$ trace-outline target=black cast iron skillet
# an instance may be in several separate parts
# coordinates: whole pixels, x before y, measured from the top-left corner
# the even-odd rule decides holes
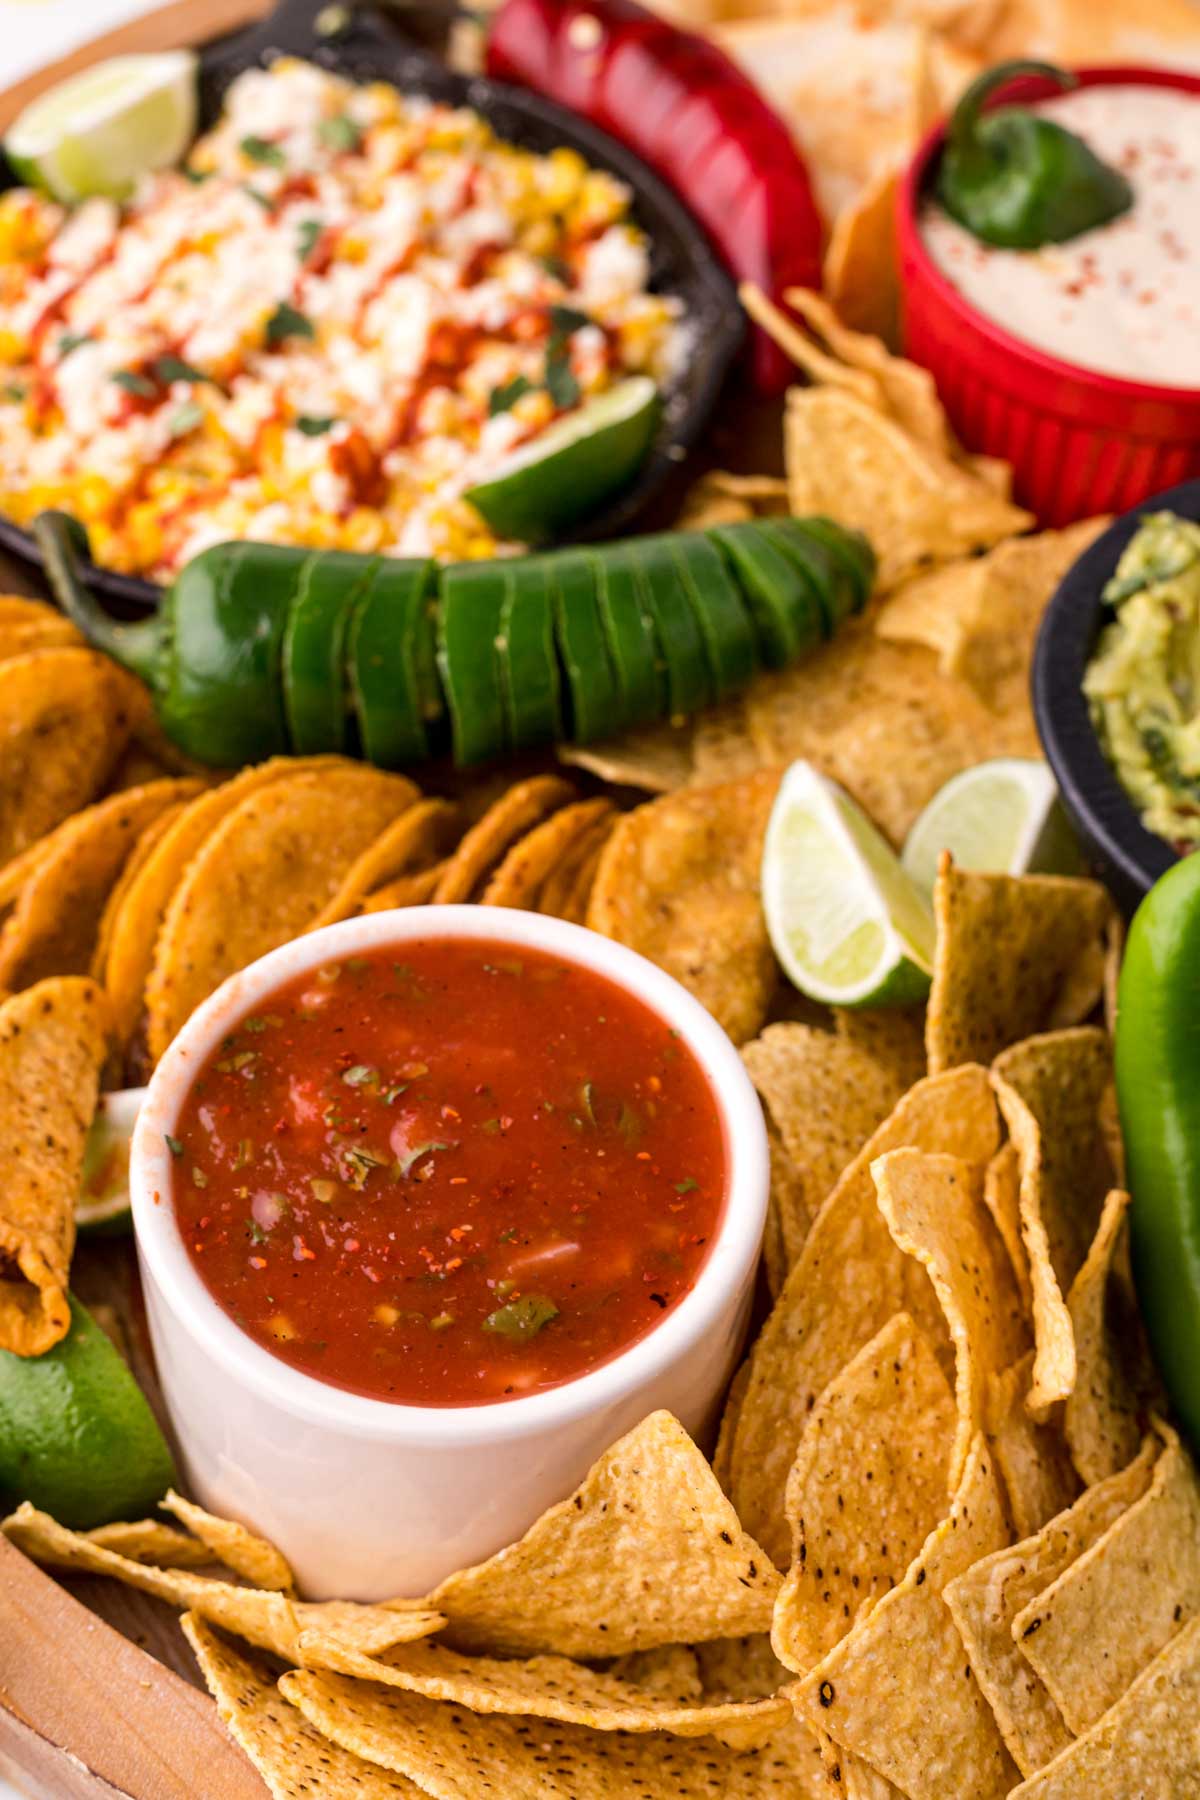
[[[1111,525],[1067,572],[1043,618],[1033,664],[1033,703],[1039,735],[1068,812],[1088,856],[1126,913],[1131,915],[1149,888],[1179,860],[1173,846],[1147,830],[1104,754],[1090,719],[1081,683],[1103,620],[1102,591],[1146,513],[1166,511],[1200,521],[1200,481],[1191,480],[1150,498]]]
[[[627,183],[634,195],[633,215],[651,244],[651,287],[681,297],[692,329],[686,365],[664,395],[664,417],[658,439],[630,487],[588,520],[576,535],[589,539],[613,536],[627,529],[699,439],[743,336],[743,321],[733,284],[711,248],[705,233],[671,189],[621,144],[586,121],[540,96],[484,78],[460,75],[404,37],[383,10],[372,5],[330,6],[326,0],[281,0],[271,17],[257,26],[200,48],[200,117],[202,130],[217,118],[226,89],[238,74],[284,53],[305,57],[353,80],[385,79],[404,91],[478,110],[503,139],[539,153],[565,144]],[[140,606],[157,603],[160,589],[144,580],[90,565],[84,571],[89,584],[122,601]],[[0,545],[40,567],[41,555],[31,535],[0,516]],[[11,184],[11,172],[0,164],[0,187]],[[338,21],[336,30],[321,30],[330,19]]]

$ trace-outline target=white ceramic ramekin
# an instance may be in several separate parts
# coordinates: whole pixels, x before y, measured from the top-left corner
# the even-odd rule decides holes
[[[708,1013],[671,977],[632,951],[590,931],[551,918],[509,909],[441,906],[375,914],[334,925],[287,944],[228,981],[193,1015],[157,1066],[135,1134],[131,1158],[131,1196],[149,1323],[162,1386],[192,1490],[206,1506],[262,1530],[288,1555],[306,1595],[372,1599],[423,1594],[454,1569],[471,1565],[518,1538],[544,1509],[565,1496],[610,1443],[656,1408],[670,1409],[694,1435],[705,1433],[744,1336],[766,1210],[769,1161],[760,1106],[735,1049]],[[597,972],[633,994],[677,1030],[697,1059],[717,1099],[726,1143],[728,1186],[724,1216],[695,1286],[649,1335],[603,1367],[551,1391],[489,1406],[442,1409],[389,1404],[330,1387],[284,1363],[245,1335],[205,1289],[178,1234],[171,1201],[172,1159],[167,1146],[194,1073],[229,1029],[281,985],[326,962],[387,945],[449,937],[540,949]]]

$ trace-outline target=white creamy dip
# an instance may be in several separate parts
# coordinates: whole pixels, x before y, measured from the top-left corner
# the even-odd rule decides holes
[[[1123,217],[1065,243],[1030,251],[999,250],[978,241],[931,200],[920,218],[922,238],[935,264],[979,313],[1033,346],[1081,368],[1177,389],[1200,389],[1200,96],[1159,86],[1112,84],[1081,88],[1038,104],[1037,110],[1081,136],[1103,160],[1123,171],[1135,191],[1134,206]]]

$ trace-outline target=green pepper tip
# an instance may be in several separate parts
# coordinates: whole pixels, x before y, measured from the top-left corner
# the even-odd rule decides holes
[[[43,554],[45,572],[58,604],[88,642],[157,689],[162,679],[163,655],[169,628],[165,607],[139,622],[123,622],[110,617],[82,579],[79,562],[90,554],[86,529],[72,515],[59,511],[44,511],[33,523],[33,534]]]

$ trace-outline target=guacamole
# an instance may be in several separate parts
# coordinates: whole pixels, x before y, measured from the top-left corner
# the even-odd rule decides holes
[[[1174,844],[1183,854],[1200,846],[1200,524],[1165,512],[1148,516],[1123,555],[1102,597],[1113,618],[1102,630],[1083,682],[1094,724],[1106,754],[1149,829]]]

